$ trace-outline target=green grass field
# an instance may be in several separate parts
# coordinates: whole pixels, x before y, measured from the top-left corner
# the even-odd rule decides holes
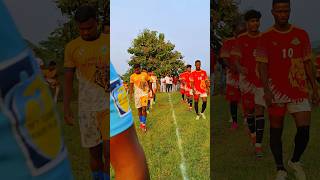
[[[253,180],[260,179],[267,180],[275,178],[275,167],[273,158],[269,146],[269,125],[267,120],[263,146],[265,155],[261,160],[255,159],[254,150],[250,143],[250,140],[243,124],[241,113],[239,113],[239,129],[235,131],[230,131],[230,124],[228,121],[230,117],[227,103],[222,96],[215,96],[213,100],[214,105],[214,109],[211,113],[213,121],[213,130],[211,131],[213,140],[211,159],[211,166],[213,179],[224,180]],[[312,114],[312,121],[309,145],[302,158],[308,180],[318,180],[320,176],[320,146],[319,142],[320,132],[319,130],[320,126],[320,111],[317,107]],[[293,142],[296,130],[293,119],[289,116],[286,117],[283,137],[284,162],[287,163],[293,152]],[[288,167],[289,173],[289,179],[295,179],[291,170]]]

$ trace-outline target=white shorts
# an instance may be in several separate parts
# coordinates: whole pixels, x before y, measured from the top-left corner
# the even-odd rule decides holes
[[[311,111],[311,106],[308,99],[304,99],[302,102],[296,102],[288,103],[287,105],[287,109],[290,114],[299,112],[303,112],[307,111],[307,112]]]
[[[259,106],[267,107],[265,102],[264,95],[264,89],[262,88],[256,88],[256,90],[254,94],[255,95],[254,99],[255,98],[254,100],[256,105],[261,105]]]
[[[138,109],[142,107],[147,107],[148,101],[148,94],[144,94],[146,95],[136,95],[134,96],[135,102],[135,107]]]
[[[81,136],[81,141],[82,147],[87,148],[95,147],[96,146],[101,143],[102,143],[102,135],[100,129],[100,123],[102,122],[99,122],[98,115],[99,112],[95,111],[89,111],[79,110],[79,124]]]

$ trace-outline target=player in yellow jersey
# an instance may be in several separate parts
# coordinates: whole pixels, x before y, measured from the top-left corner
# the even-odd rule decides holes
[[[93,7],[86,5],[79,8],[75,14],[75,20],[77,23],[79,30],[80,36],[67,44],[65,49],[64,66],[65,70],[64,95],[64,120],[69,125],[74,125],[74,119],[70,105],[71,101],[73,85],[73,78],[76,73],[79,84],[78,93],[78,117],[81,135],[82,146],[89,149],[90,159],[90,167],[92,172],[93,178],[99,180],[105,178],[102,176],[107,176],[107,166],[103,162],[103,142],[107,142],[107,123],[105,122],[107,118],[107,66],[110,55],[109,46],[109,35],[98,32],[98,25],[96,11]],[[105,160],[107,163],[107,158],[105,155]]]
[[[134,72],[135,73],[130,76],[130,99],[134,98],[133,97],[133,91],[134,93],[135,106],[138,110],[138,113],[140,121],[140,128],[144,131],[146,132],[146,122],[147,114],[146,109],[147,111],[148,97],[148,93],[150,88],[152,92],[153,95],[155,93],[153,93],[150,81],[150,75],[149,77],[147,73],[141,71],[140,65],[136,64],[134,67]]]

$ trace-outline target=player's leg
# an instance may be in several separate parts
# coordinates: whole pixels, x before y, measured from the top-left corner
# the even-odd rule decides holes
[[[297,130],[294,141],[295,146],[294,147],[294,151],[293,155],[291,159],[288,163],[289,167],[295,170],[295,175],[297,179],[306,179],[306,176],[304,171],[301,165],[300,160],[301,157],[307,147],[309,140],[309,133],[311,118],[311,107],[307,99],[305,101],[297,103],[290,103],[288,106],[288,110],[292,115],[295,121],[296,126]]]
[[[230,115],[231,113],[232,124],[231,128],[234,129],[236,129],[238,126],[238,101],[230,101],[229,105]]]
[[[202,107],[200,115],[201,115],[203,119],[207,119],[206,118],[204,114],[205,110],[207,106],[207,98],[205,94],[204,94],[202,98]]]
[[[117,180],[127,180],[129,176],[131,180],[149,180],[149,173],[144,152],[138,140],[134,126],[131,126],[130,128],[123,132],[111,138],[110,143],[110,158],[112,166],[116,172],[116,176]]]
[[[93,179],[96,180],[102,180],[105,175],[104,176],[104,171],[103,171],[105,167],[104,168],[103,157],[103,143],[101,143],[96,146],[89,148],[90,160],[90,166],[92,173]]]
[[[200,103],[198,103],[200,96],[199,94],[195,93],[194,96],[194,106],[196,114],[196,119],[199,120],[200,118],[199,110],[198,105]]]
[[[108,141],[110,134],[110,123],[107,123],[107,114],[110,113],[106,110],[99,112],[97,112],[96,116],[99,123],[99,127],[101,136],[103,141],[103,155],[104,159],[103,166],[103,170],[105,178],[105,179],[109,179],[110,169],[109,149],[109,144],[110,142]]]
[[[146,100],[142,100],[143,102],[142,101],[141,115],[142,127],[141,127],[143,131],[147,132],[145,131],[148,129],[146,129],[147,113],[147,102]],[[147,97],[148,96],[144,97],[147,98]]]
[[[54,100],[57,104],[59,92],[60,90],[60,86],[59,85],[55,87],[55,91]]]
[[[286,171],[286,170],[283,163],[282,139],[282,135],[284,123],[284,119],[286,111],[286,106],[282,104],[281,105],[273,104],[268,108],[270,124],[270,146],[276,165],[277,172],[278,171]]]
[[[263,155],[262,150],[262,144],[264,132],[265,122],[264,112],[265,110],[264,106],[258,105],[256,105],[255,110],[256,129],[256,134],[255,151],[257,156],[260,157]]]

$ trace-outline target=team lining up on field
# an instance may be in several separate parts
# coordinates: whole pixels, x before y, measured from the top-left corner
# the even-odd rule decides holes
[[[297,132],[294,141],[294,151],[292,157],[288,162],[288,166],[293,169],[297,179],[302,180],[307,179],[300,161],[301,157],[307,146],[309,139],[309,133],[311,117],[311,101],[314,105],[319,103],[318,86],[316,82],[316,77],[319,79],[319,69],[315,77],[312,71],[311,57],[312,51],[310,41],[308,35],[304,30],[288,23],[290,12],[290,0],[274,0],[272,8],[275,24],[265,32],[259,32],[261,13],[255,10],[249,10],[244,14],[245,23],[238,23],[234,25],[233,32],[233,36],[224,40],[219,55],[219,61],[224,63],[227,67],[226,80],[226,99],[229,103],[231,118],[231,129],[236,130],[238,127],[238,104],[241,103],[250,138],[254,147],[255,153],[258,158],[263,157],[262,143],[264,131],[265,121],[264,114],[267,110],[270,123],[270,148],[274,158],[277,172],[276,179],[286,179],[288,174],[283,161],[282,140],[281,140],[286,112],[291,114],[296,124]],[[319,64],[315,66],[319,68]]]
[[[191,111],[193,102],[194,100],[194,105],[197,121],[201,117],[206,120],[206,116],[204,114],[207,104],[207,98],[209,90],[209,82],[208,77],[206,71],[201,69],[201,61],[196,59],[195,64],[196,69],[191,72],[191,65],[187,65],[184,72],[178,75],[180,77],[167,75],[160,79],[160,87],[159,86],[159,82],[157,77],[152,70],[147,71],[144,67],[143,69],[138,63],[134,67],[134,73],[130,77],[130,85],[124,82],[124,85],[129,92],[131,101],[134,99],[135,106],[138,110],[138,112],[140,123],[140,129],[146,132],[147,130],[146,125],[147,119],[147,115],[152,107],[152,106],[156,101],[156,93],[158,90],[160,88],[160,92],[166,92],[168,93],[176,91],[179,89],[182,96],[182,102],[187,103],[189,111]],[[199,114],[198,102],[201,97],[202,101],[202,108]]]

